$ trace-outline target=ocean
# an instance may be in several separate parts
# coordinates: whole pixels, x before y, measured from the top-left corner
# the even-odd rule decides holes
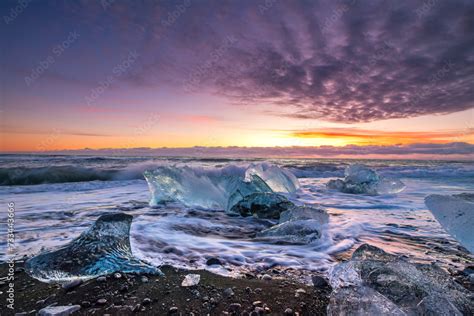
[[[123,212],[134,216],[130,235],[133,255],[153,265],[169,265],[189,269],[207,269],[218,274],[238,277],[248,272],[263,272],[269,269],[278,269],[283,276],[290,276],[306,281],[313,272],[326,273],[331,266],[348,258],[360,244],[369,243],[392,253],[405,256],[416,262],[436,262],[446,268],[461,268],[474,258],[438,224],[423,202],[428,194],[450,194],[474,192],[474,162],[463,161],[376,160],[322,159],[235,159],[178,157],[174,158],[69,156],[63,155],[0,155],[0,201],[5,210],[1,215],[0,235],[6,236],[7,203],[15,202],[15,258],[30,256],[68,243],[93,223],[101,214]],[[276,222],[250,217],[229,216],[224,210],[186,207],[177,202],[153,206],[149,205],[151,194],[142,172],[161,166],[172,166],[211,170],[231,166],[237,170],[244,170],[249,164],[263,162],[274,164],[294,173],[302,187],[288,198],[295,203],[316,205],[325,208],[329,214],[329,222],[324,229],[321,238],[308,244],[273,242],[256,238],[256,234]],[[345,194],[325,187],[329,180],[344,177],[344,168],[353,163],[361,163],[377,171],[380,175],[399,179],[405,183],[407,189],[397,194],[375,195]],[[0,238],[0,260],[6,260],[7,238]],[[206,261],[210,258],[218,258],[222,265],[207,266]]]

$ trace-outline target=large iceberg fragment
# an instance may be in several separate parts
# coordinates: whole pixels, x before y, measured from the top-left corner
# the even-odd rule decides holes
[[[330,283],[333,289],[328,307],[328,315],[471,315],[474,311],[474,304],[468,291],[455,281],[443,270],[435,265],[411,263],[400,257],[389,254],[376,247],[364,244],[356,250],[349,261],[341,263],[332,268],[330,272]]]
[[[404,190],[405,186],[401,180],[379,176],[375,171],[363,165],[355,164],[347,167],[345,171],[345,176],[344,180],[340,179],[330,180],[327,184],[328,188],[340,191],[344,193],[357,194],[367,194],[371,195],[384,194],[391,194],[398,193]]]
[[[78,279],[88,279],[115,272],[161,274],[160,270],[139,260],[132,255],[129,237],[130,227],[133,216],[122,213],[115,213],[100,216],[92,226],[73,241],[57,250],[40,254],[26,261],[26,271],[34,278],[47,282],[54,281],[63,282]]]
[[[229,211],[241,200],[254,193],[263,193],[282,192],[287,193],[294,192],[299,186],[298,180],[291,173],[276,166],[265,164],[252,164],[244,171],[231,166],[225,168],[215,169],[194,168],[186,166],[181,167],[173,166],[160,167],[152,171],[145,171],[144,175],[152,195],[151,205],[156,205],[163,202],[172,201],[177,201],[189,207],[196,207],[210,209],[225,209]]]
[[[474,225],[474,194],[463,194],[450,196],[436,195],[430,195],[425,198],[425,204],[437,220],[446,230],[450,234],[472,253],[474,253],[474,235],[473,231]]]
[[[284,193],[292,193],[298,190],[300,186],[298,179],[289,171],[284,169],[277,166],[266,163],[262,163],[260,164],[251,164],[247,169],[245,173],[245,177],[246,181],[252,180],[252,176],[256,175],[266,182],[271,189],[275,192]]]
[[[327,213],[324,209],[305,206],[301,207],[295,206],[280,214],[279,224],[271,227],[257,234],[258,237],[278,242],[300,244],[307,244],[312,242],[321,238],[324,224],[328,223],[329,217]]]

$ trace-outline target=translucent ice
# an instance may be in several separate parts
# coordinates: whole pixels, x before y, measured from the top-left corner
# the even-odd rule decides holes
[[[452,279],[450,275],[435,265],[427,264],[411,263],[402,258],[387,253],[376,247],[364,244],[355,251],[350,261],[341,263],[332,268],[329,274],[330,283],[333,288],[328,309],[328,315],[393,315],[471,315],[474,311],[474,304],[470,297],[470,293],[463,287]]]
[[[396,179],[381,177],[373,170],[365,166],[359,164],[355,164],[347,167],[345,171],[345,180],[340,179],[330,180],[327,184],[328,188],[340,191],[344,193],[357,194],[367,194],[371,195],[384,194],[391,194],[398,193],[404,190],[405,186],[400,180]]]
[[[187,275],[186,275],[181,284],[181,286],[186,287],[194,286],[199,284],[201,275],[197,274],[189,274]]]
[[[250,181],[252,175],[256,175],[266,182],[271,189],[275,192],[284,193],[292,193],[296,191],[300,186],[297,178],[289,171],[274,165],[263,163],[261,164],[252,164],[248,167],[246,171],[245,176],[246,181]]]
[[[225,168],[215,169],[194,168],[186,166],[181,167],[173,166],[160,167],[152,171],[146,171],[144,175],[152,195],[151,206],[168,201],[177,201],[189,207],[196,207],[208,209],[224,209],[228,211],[241,200],[254,193],[270,193],[275,191],[287,193],[296,191],[300,184],[295,176],[289,172],[276,166],[265,164],[252,164],[244,171],[236,167],[229,166]]]
[[[474,253],[474,235],[473,231],[474,225],[474,194],[460,194],[458,195],[449,196],[437,195],[431,195],[425,198],[425,203],[440,224],[455,238],[466,248],[472,253]]]
[[[33,277],[45,282],[54,281],[62,282],[77,279],[89,279],[101,275],[109,274],[118,271],[126,273],[144,273],[161,274],[160,270],[137,259],[132,255],[130,246],[129,235],[130,227],[133,216],[122,213],[111,214],[103,215],[97,219],[93,226],[84,232],[77,238],[68,244],[54,251],[40,254],[30,259],[26,263],[26,271]]]
[[[305,244],[309,243],[320,238],[321,237],[324,224],[328,223],[329,216],[325,210],[318,208],[293,206],[293,207],[281,213],[279,220],[279,224],[265,230],[258,234],[258,237],[264,237],[264,238],[279,242]]]

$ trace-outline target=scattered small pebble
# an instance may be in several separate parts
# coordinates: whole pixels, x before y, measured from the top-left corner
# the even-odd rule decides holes
[[[178,312],[178,307],[174,306],[170,308],[169,311],[170,314],[173,314]]]
[[[232,289],[230,288],[226,288],[223,292],[224,296],[226,297],[230,297],[234,296],[234,293]]]
[[[114,273],[114,278],[119,279],[123,276],[119,273]]]
[[[149,281],[149,280],[146,276],[142,276],[141,278],[141,282],[144,283],[148,283]]]
[[[82,281],[83,280],[77,279],[75,280],[74,280],[70,282],[66,283],[62,285],[62,288],[66,290],[69,290],[80,285],[81,283],[82,285]]]
[[[262,301],[255,301],[251,304],[256,307],[258,306],[262,306],[263,305]]]
[[[151,303],[151,299],[149,298],[144,298],[142,302],[143,305],[149,305]]]
[[[99,305],[105,305],[107,302],[107,300],[103,298],[99,299],[98,299],[96,303]]]
[[[266,274],[265,274],[262,276],[262,280],[268,281],[273,279],[272,278],[270,275]]]
[[[101,276],[97,278],[96,281],[99,282],[105,282],[107,280],[105,276]]]
[[[315,287],[324,287],[328,285],[328,282],[322,276],[314,275],[313,277],[312,275],[312,280],[314,288]]]
[[[288,316],[293,315],[293,310],[290,308],[286,308],[284,312],[284,314]]]

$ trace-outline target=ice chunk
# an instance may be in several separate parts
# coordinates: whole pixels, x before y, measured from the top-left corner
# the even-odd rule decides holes
[[[239,214],[243,216],[251,216],[253,215],[259,218],[275,219],[279,219],[282,212],[294,207],[293,203],[283,196],[275,193],[260,192],[258,193],[253,193],[249,195],[245,196],[238,202],[230,208],[230,212]]]
[[[437,220],[443,227],[450,234],[472,253],[474,253],[474,235],[473,231],[474,225],[474,194],[461,194],[450,196],[436,195],[431,195],[425,198],[425,203],[431,212]]]
[[[470,297],[470,293],[463,287],[452,279],[450,275],[435,265],[427,264],[411,263],[399,257],[387,253],[376,247],[365,244],[359,247],[354,253],[350,261],[341,263],[332,268],[329,274],[330,283],[333,288],[328,309],[329,315],[338,315],[342,314],[349,315],[390,315],[394,314],[403,315],[460,315],[464,314],[471,315],[474,311],[474,304]]]
[[[263,181],[267,183],[270,188],[275,192],[284,193],[292,193],[299,189],[300,185],[297,178],[289,171],[280,167],[266,163],[259,164],[251,164],[246,171],[245,176],[246,181],[252,181],[251,175],[256,175],[260,177]]]
[[[280,214],[279,224],[272,227],[261,232],[256,236],[279,242],[305,244],[312,242],[320,238],[322,234],[323,225],[328,223],[329,216],[325,210],[306,206],[302,207],[294,206],[293,207],[285,211]]]
[[[307,244],[312,242],[320,238],[322,234],[322,224],[318,220],[310,219],[305,220],[294,220],[285,222],[271,227],[257,234],[258,237],[263,237],[263,238],[282,243]]]
[[[144,175],[149,187],[152,197],[150,204],[153,205],[168,201],[177,201],[189,207],[196,207],[208,209],[223,209],[230,210],[230,208],[246,196],[258,192],[272,192],[271,188],[257,175],[249,175],[248,179],[244,180],[243,173],[239,174],[235,169],[230,167],[221,169],[209,170],[187,167],[175,167],[168,166],[166,167],[160,167],[152,171],[146,171]]]
[[[294,207],[288,210],[281,213],[279,221],[280,224],[284,222],[290,221],[301,220],[313,219],[318,221],[319,223],[324,224],[328,222],[329,216],[325,210],[321,208],[315,208],[307,206],[297,206],[299,207]]]
[[[345,181],[347,182],[358,183],[369,183],[376,182],[380,179],[379,178],[378,174],[373,170],[363,165],[359,164],[355,164],[348,166],[345,170]]]
[[[144,273],[161,274],[160,270],[137,259],[132,255],[130,246],[129,235],[130,227],[133,216],[122,213],[114,213],[112,214],[102,215],[91,227],[70,243],[54,251],[40,254],[26,261],[26,271],[33,277],[45,282],[54,281],[64,282],[76,279],[89,279],[101,275],[109,274],[118,271],[128,273]]]
[[[327,184],[328,189],[334,189],[344,193],[355,194],[367,194],[371,195],[384,194],[393,194],[398,193],[404,190],[405,186],[400,180],[380,176],[373,170],[365,166],[359,164],[355,164],[347,167],[345,171],[345,180],[340,179],[330,180]]]
[[[198,274],[188,274],[188,276],[187,274],[182,282],[181,286],[186,287],[194,286],[200,283],[200,275]]]

